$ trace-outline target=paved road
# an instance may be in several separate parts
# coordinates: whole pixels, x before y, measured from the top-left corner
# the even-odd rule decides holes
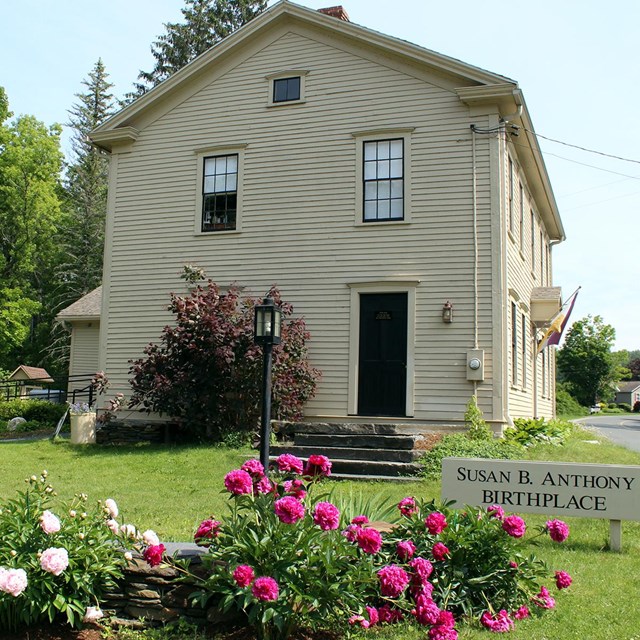
[[[592,427],[615,443],[635,451],[640,451],[640,414],[616,414],[618,415],[592,416],[576,421],[585,426]]]

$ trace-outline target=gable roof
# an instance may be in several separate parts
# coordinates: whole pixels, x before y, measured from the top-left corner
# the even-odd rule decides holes
[[[100,318],[102,297],[102,287],[101,285],[61,311],[56,315],[56,319],[60,321],[68,321]]]
[[[471,107],[479,105],[495,105],[503,117],[509,116],[509,122],[521,124],[522,130],[517,152],[520,157],[551,239],[557,241],[565,240],[565,234],[537,138],[521,91],[516,81],[411,43],[294,3],[289,0],[281,0],[197,57],[183,68],[111,117],[92,132],[89,137],[98,146],[111,152],[115,146],[136,142],[141,128],[172,109],[178,103],[181,92],[199,90],[198,81],[216,66],[231,57],[245,45],[271,29],[284,24],[300,24],[327,31],[347,39],[362,49],[372,49],[383,55],[400,57],[405,61],[453,79],[459,84],[458,95],[463,102]]]
[[[30,380],[36,380],[44,382],[53,382],[53,380],[44,368],[34,367],[23,365],[19,365],[11,374],[8,379],[12,380],[17,373],[22,373]]]
[[[625,382],[621,382],[617,384],[618,392],[625,393],[631,393],[635,391],[640,388],[640,381],[627,381]]]

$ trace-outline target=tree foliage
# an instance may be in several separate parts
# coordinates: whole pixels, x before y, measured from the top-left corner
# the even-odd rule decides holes
[[[172,293],[169,309],[176,317],[175,325],[164,327],[159,344],[148,344],[142,358],[132,361],[130,371],[133,394],[129,406],[167,415],[178,420],[187,432],[201,439],[218,439],[231,431],[254,431],[260,414],[262,378],[262,351],[253,340],[254,307],[260,299],[240,299],[239,289],[233,288],[223,295],[215,283],[209,280],[205,286],[198,286],[185,298]],[[273,348],[272,392],[272,414],[277,419],[300,419],[304,403],[313,396],[320,372],[310,366],[307,357],[307,341],[310,337],[303,318],[292,318],[293,306],[282,302],[278,289],[272,288],[269,294],[283,309],[282,343]]]
[[[185,6],[181,11],[184,17],[183,23],[165,23],[166,32],[153,43],[151,50],[156,63],[150,72],[141,71],[138,77],[140,82],[135,84],[135,91],[127,97],[133,100],[169,77],[199,55],[252,19],[266,8],[268,0],[186,0]]]
[[[611,325],[605,324],[600,316],[593,317],[589,315],[573,324],[567,335],[563,348],[558,351],[557,362],[561,381],[567,383],[573,396],[584,406],[590,405],[601,399],[606,399],[612,395],[614,384],[625,376],[625,369],[621,367],[612,353],[611,349],[615,339],[615,330]]]

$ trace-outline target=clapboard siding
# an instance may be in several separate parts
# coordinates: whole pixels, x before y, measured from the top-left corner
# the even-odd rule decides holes
[[[72,322],[70,360],[69,377],[78,376],[93,376],[99,369],[99,341],[100,323],[97,319],[89,322],[83,321]],[[70,391],[86,387],[89,381],[85,379],[74,382],[73,380],[69,382],[68,390]]]
[[[466,379],[466,351],[474,345],[473,164],[470,125],[489,126],[489,116],[473,116],[442,78],[429,82],[427,71],[332,40],[318,30],[299,25],[271,37],[249,57],[243,57],[161,116],[141,127],[137,141],[114,162],[111,249],[108,264],[108,314],[103,330],[107,337],[102,362],[115,387],[125,388],[130,359],[140,356],[146,343],[157,340],[163,327],[173,319],[167,309],[168,291],[186,291],[177,276],[185,262],[199,265],[219,284],[239,283],[244,295],[261,296],[275,283],[311,330],[310,353],[313,364],[324,372],[316,396],[306,407],[307,416],[346,416],[348,404],[352,284],[369,281],[418,280],[415,290],[415,341],[408,347],[415,362],[413,416],[424,420],[460,421],[474,387]],[[379,225],[357,224],[356,181],[357,134],[369,130],[411,128],[411,200],[410,223]],[[492,201],[491,154],[498,144],[492,136],[476,136],[476,183],[478,267],[478,339],[485,352],[486,379],[477,390],[485,417],[493,419],[493,371],[507,364],[494,361],[492,292],[495,287],[494,256],[502,250],[491,217],[501,204]],[[229,234],[195,234],[199,152],[246,144],[243,152],[241,232]],[[305,103],[267,107],[268,74],[289,69],[307,69]],[[523,273],[511,266],[507,273],[508,286],[524,291],[532,286]],[[454,324],[444,325],[440,316],[446,299],[454,304]],[[518,411],[526,409],[518,397],[510,395]],[[508,263],[516,259],[508,247]]]

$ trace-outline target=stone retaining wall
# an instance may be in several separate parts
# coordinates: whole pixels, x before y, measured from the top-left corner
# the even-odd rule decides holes
[[[96,436],[96,443],[104,445],[121,444],[135,444],[143,442],[163,443],[168,440],[171,427],[170,423],[162,422],[147,422],[140,420],[112,420],[101,426],[97,429]]]

